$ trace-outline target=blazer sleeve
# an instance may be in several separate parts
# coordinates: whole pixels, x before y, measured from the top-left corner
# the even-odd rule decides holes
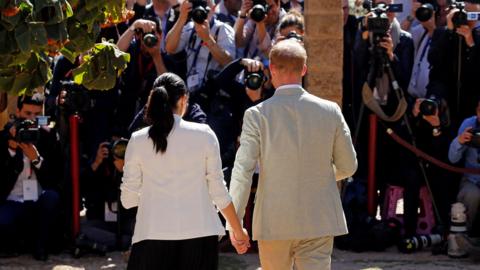
[[[357,164],[356,153],[352,143],[350,132],[349,128],[344,118],[338,105],[335,104],[335,111],[337,123],[334,142],[333,151],[333,164],[335,168],[336,180],[341,180],[349,177],[353,175],[357,168]]]
[[[230,193],[238,216],[242,221],[250,193],[252,178],[257,162],[260,157],[260,132],[258,120],[255,118],[256,108],[254,107],[249,109],[245,112],[240,140],[240,146],[237,152],[231,179],[230,188]],[[226,229],[230,229],[229,224]]]
[[[135,136],[132,136],[127,146],[125,157],[124,172],[122,179],[122,183],[120,187],[121,191],[121,202],[124,208],[129,209],[138,206],[140,197],[140,191],[143,183],[141,167],[139,159],[139,151],[142,149],[138,149],[139,145],[135,142]]]
[[[206,179],[209,193],[210,197],[216,206],[221,210],[226,208],[231,202],[231,198],[227,190],[222,169],[222,164],[220,156],[220,152],[219,143],[217,138],[214,132],[207,125],[207,138],[206,173]]]

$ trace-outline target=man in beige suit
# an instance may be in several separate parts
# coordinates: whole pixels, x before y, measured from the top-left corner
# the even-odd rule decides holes
[[[230,192],[239,217],[243,218],[250,191],[253,173],[258,160],[260,167],[260,174],[255,205],[253,223],[253,239],[258,240],[261,264],[263,270],[311,269],[316,270],[330,269],[333,237],[348,233],[336,181],[349,177],[355,172],[357,166],[356,155],[352,144],[349,130],[338,105],[309,94],[301,86],[302,78],[306,72],[306,51],[300,43],[293,39],[278,42],[270,51],[270,66],[272,81],[276,91],[273,97],[247,110],[245,114],[239,149],[236,158],[231,181]],[[238,242],[231,236],[233,245],[244,245],[247,243]]]

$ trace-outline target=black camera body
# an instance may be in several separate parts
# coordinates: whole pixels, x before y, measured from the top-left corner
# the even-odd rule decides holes
[[[253,0],[253,6],[250,12],[250,18],[255,21],[258,22],[262,21],[266,16],[268,11],[268,5],[266,1],[264,0]]]
[[[476,148],[480,148],[480,127],[477,127],[473,129],[469,132],[472,134],[472,138],[471,139],[469,143],[468,141],[468,146]]]
[[[262,87],[264,82],[266,81],[266,78],[263,71],[259,70],[255,72],[249,72],[249,71],[245,69],[244,82],[246,87],[252,90],[258,90]]]
[[[416,11],[415,13],[415,17],[421,22],[425,22],[431,19],[434,13],[437,9],[437,5],[436,0],[422,0],[418,1],[422,4]]]
[[[189,16],[194,22],[199,24],[203,24],[206,19],[207,19],[210,9],[207,4],[207,1],[203,0],[189,0],[189,1],[192,5],[192,9],[189,15]]]
[[[395,4],[387,5],[384,3],[380,3],[373,7],[372,7],[370,2],[370,7],[367,9],[373,13],[373,16],[368,18],[368,28],[369,32],[373,33],[374,35],[382,38],[386,36],[388,31],[390,28],[390,23],[387,14],[391,12],[397,13],[403,11],[403,4]]]
[[[30,143],[34,144],[37,143],[40,137],[40,129],[38,125],[37,121],[35,121],[27,119],[16,119],[14,123],[14,124],[16,131],[16,135],[14,139],[16,142],[21,143]]]
[[[452,19],[452,24],[453,22],[455,28],[458,28],[463,25],[467,25],[468,21],[468,15],[466,11],[465,10],[465,3],[463,2],[453,2],[450,7],[452,9],[458,9],[458,11],[453,14]]]
[[[419,110],[420,110],[420,114],[426,116],[430,116],[435,115],[439,107],[439,105],[436,100],[432,99],[425,99],[420,103]]]

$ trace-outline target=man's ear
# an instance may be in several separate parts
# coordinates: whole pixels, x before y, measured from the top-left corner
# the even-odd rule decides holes
[[[304,64],[302,71],[302,77],[306,75],[304,74],[306,74],[308,69],[306,64]]]

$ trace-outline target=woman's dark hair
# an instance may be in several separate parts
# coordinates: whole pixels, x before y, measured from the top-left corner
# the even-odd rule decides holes
[[[153,142],[156,152],[164,153],[167,148],[167,138],[173,127],[174,121],[173,110],[176,108],[178,100],[187,93],[186,86],[182,79],[178,75],[171,73],[164,73],[156,79],[153,85],[153,89],[150,93],[146,107],[145,120],[151,126],[148,133]]]
[[[278,26],[278,31],[282,30],[289,27],[294,26],[298,29],[302,31],[306,30],[305,29],[305,26],[304,17],[300,12],[294,9],[291,9],[287,14],[282,17]]]

